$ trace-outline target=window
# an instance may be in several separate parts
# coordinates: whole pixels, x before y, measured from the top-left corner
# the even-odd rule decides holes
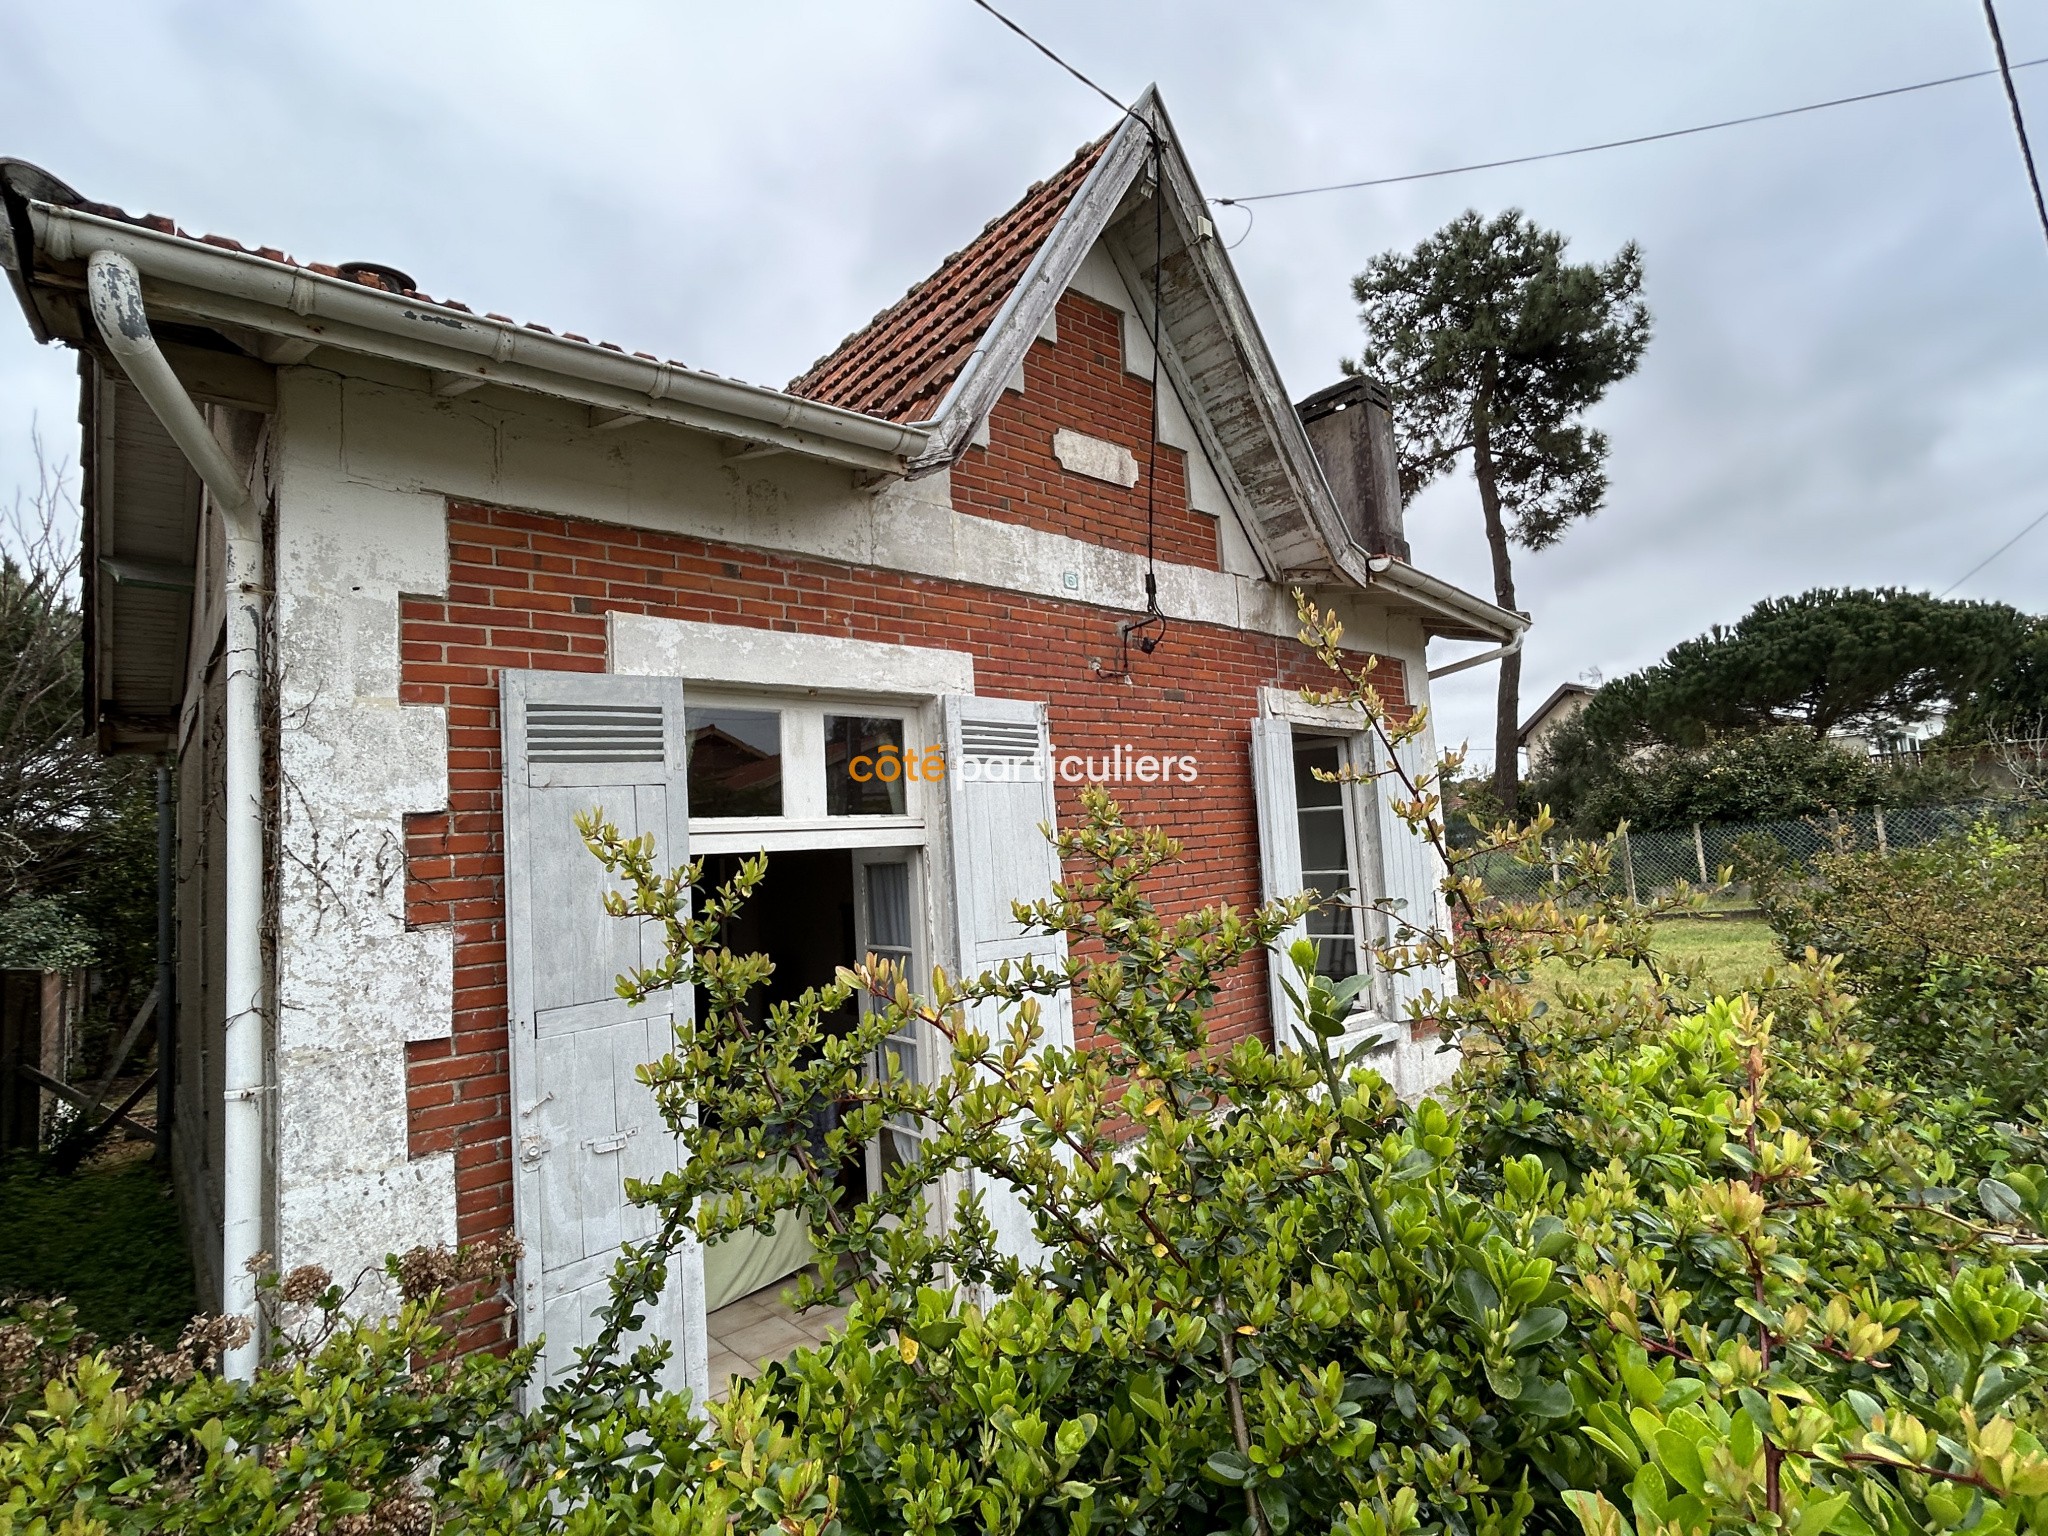
[[[826,811],[830,816],[905,815],[907,805],[907,786],[918,767],[905,764],[905,731],[901,718],[825,714],[825,736],[824,758]]]
[[[1335,775],[1345,763],[1345,748],[1341,739],[1295,734],[1293,749],[1296,807],[1301,874],[1304,888],[1316,892],[1321,902],[1307,917],[1307,934],[1316,945],[1318,973],[1334,981],[1357,974],[1361,952],[1357,865],[1348,785],[1317,778],[1316,770]]]
[[[689,812],[692,817],[780,816],[783,808],[783,783],[781,714],[772,710],[713,707],[687,707]]]
[[[765,694],[691,687],[685,709],[692,849],[700,854],[809,848],[906,847],[924,843],[924,819],[945,796],[937,708],[853,693]]]

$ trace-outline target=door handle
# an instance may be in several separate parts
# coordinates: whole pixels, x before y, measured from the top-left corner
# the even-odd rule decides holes
[[[582,1143],[586,1149],[596,1155],[607,1155],[621,1151],[629,1139],[637,1133],[638,1127],[636,1126],[609,1135],[587,1139]]]
[[[536,1165],[549,1149],[549,1143],[540,1135],[528,1135],[520,1138],[519,1153],[522,1164],[530,1168]]]

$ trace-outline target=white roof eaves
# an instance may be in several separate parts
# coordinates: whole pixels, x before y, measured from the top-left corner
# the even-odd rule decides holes
[[[565,398],[876,471],[899,473],[928,448],[929,428],[892,422],[760,386],[331,277],[255,255],[61,206],[30,203],[38,246],[57,262],[81,261],[95,250],[108,249],[132,259],[144,279],[145,294],[183,315],[238,325],[283,338],[389,358],[487,383]]]
[[[1151,139],[1143,121],[1126,116],[981,336],[934,413],[923,425],[931,432],[931,441],[913,469],[929,471],[950,463],[964,450],[1095,244],[1124,193],[1144,165]],[[1156,106],[1156,92],[1149,88],[1136,111]]]
[[[1504,608],[1404,562],[1396,561],[1381,573],[1367,569],[1364,585],[1460,624],[1459,630],[1439,631],[1449,637],[1486,639],[1505,644],[1531,627],[1530,616]]]

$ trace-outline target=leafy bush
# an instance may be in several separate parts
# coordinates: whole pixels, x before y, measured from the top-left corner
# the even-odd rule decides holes
[[[1451,1099],[1404,1106],[1360,1059],[1336,1055],[1357,997],[1295,955],[1294,992],[1310,1050],[1212,1042],[1204,1021],[1222,980],[1279,938],[1302,904],[1161,914],[1147,892],[1179,850],[1095,793],[1059,841],[1069,879],[1016,914],[1073,958],[920,985],[875,960],[759,1017],[747,1005],[769,962],[721,949],[717,935],[763,871],[758,860],[692,903],[695,872],[660,869],[652,844],[591,819],[584,835],[623,886],[611,909],[661,925],[667,954],[622,989],[697,985],[706,1004],[644,1076],[690,1155],[679,1171],[631,1191],[659,1211],[658,1237],[623,1254],[603,1333],[571,1379],[514,1413],[510,1393],[531,1356],[438,1363],[432,1298],[453,1272],[418,1255],[396,1320],[359,1323],[323,1275],[288,1277],[270,1293],[314,1313],[315,1328],[250,1385],[147,1379],[101,1353],[76,1358],[0,1447],[0,1532],[218,1527],[272,1531],[1049,1532],[1611,1533],[2025,1531],[2048,1524],[2048,1456],[2043,1456],[2048,1170],[2033,1131],[1991,1126],[1973,1102],[1908,1097],[1878,1078],[1831,964],[1771,978],[1767,997],[1701,1005],[1653,956],[1645,914],[1605,896],[1606,847],[1570,844],[1537,898],[1490,904],[1470,860],[1504,853],[1549,870],[1544,818],[1449,852],[1452,922],[1380,902],[1381,964],[1434,978],[1415,1015],[1467,1056]],[[675,1242],[692,1229],[709,1241],[800,1212],[828,1259],[808,1293],[849,1299],[845,1331],[701,1411],[652,1390],[664,1343],[623,1348]],[[836,1174],[887,1123],[915,1128],[915,1152],[863,1201],[848,1204]],[[1097,1042],[1081,1052],[1047,1047],[1042,1010],[1062,991],[1089,1014]],[[916,1024],[946,1044],[930,1080],[907,1079],[883,1043]],[[1393,787],[1402,811],[1441,848],[1435,771]],[[1359,676],[1337,687],[1388,749],[1422,729],[1389,720]],[[1540,963],[1576,973],[1542,1009],[1523,983]],[[1012,1189],[1033,1239],[1025,1260],[995,1194]],[[1309,611],[1311,638],[1338,665],[1334,622]]]
[[[2009,836],[1988,820],[1959,836],[1888,854],[1836,853],[1819,856],[1810,879],[1764,862],[1752,872],[1752,888],[1790,954],[1811,948],[1839,957],[1862,1002],[1863,1029],[1895,1072],[1922,1079],[1955,1093],[1983,1092],[2002,1113],[2048,1102],[2048,826]]]

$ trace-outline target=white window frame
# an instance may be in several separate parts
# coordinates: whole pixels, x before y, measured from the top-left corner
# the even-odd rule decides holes
[[[929,703],[855,692],[741,690],[699,685],[690,689],[689,707],[773,711],[781,718],[783,814],[776,816],[690,818],[691,845],[696,853],[745,853],[808,849],[922,847],[942,796],[938,788],[919,780],[905,780],[905,815],[829,815],[826,810],[825,759],[825,718],[831,714],[898,718],[904,722],[905,750],[923,751],[940,740],[937,713]]]
[[[1350,859],[1356,901],[1353,908],[1357,971],[1373,978],[1357,999],[1358,1012],[1392,1016],[1392,996],[1387,975],[1373,960],[1367,947],[1385,936],[1386,917],[1370,904],[1385,897],[1386,875],[1380,844],[1377,796],[1384,793],[1374,773],[1377,756],[1373,734],[1355,707],[1312,705],[1293,690],[1265,686],[1260,692],[1261,713],[1288,724],[1292,738],[1317,737],[1336,740],[1341,744],[1343,765],[1359,776],[1343,785]],[[1298,805],[1297,818],[1291,830],[1299,845]]]
[[[923,920],[928,911],[924,851],[921,846],[905,846],[861,848],[853,853],[856,933],[871,946],[874,928],[867,874],[873,865],[900,863],[907,865],[910,929],[908,953],[901,958],[905,978],[915,990],[929,973],[927,923]],[[879,1189],[882,1176],[882,1138],[896,1133],[921,1144],[926,1133],[922,1127],[891,1120],[870,1140],[865,1151],[865,1165],[870,1193]],[[932,1053],[943,1045],[936,1032],[919,1019],[909,1021],[910,1041],[917,1053],[916,1081],[930,1081],[935,1062]],[[864,991],[858,998],[858,1007],[864,1020],[881,1010],[882,1004]]]
[[[1357,779],[1341,782],[1339,808],[1344,828],[1348,900],[1345,906],[1351,921],[1352,974],[1366,974],[1374,970],[1366,948],[1367,931],[1374,915],[1363,906],[1368,899],[1365,861],[1360,843],[1361,802],[1370,785]],[[1340,768],[1361,772],[1367,765],[1364,742],[1357,733],[1347,734],[1290,723],[1290,744],[1296,759],[1304,743],[1327,744],[1336,747]],[[1297,781],[1294,831],[1298,858],[1307,889],[1307,849],[1301,835],[1300,820],[1302,809]],[[1327,935],[1323,938],[1341,939],[1341,935]]]

